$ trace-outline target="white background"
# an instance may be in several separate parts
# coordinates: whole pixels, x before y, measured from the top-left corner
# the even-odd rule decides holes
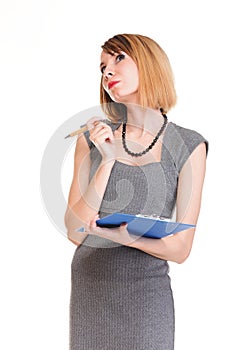
[[[232,118],[232,18],[229,1],[167,1],[145,1],[139,2],[115,1],[81,2],[69,0],[0,0],[0,62],[1,168],[1,244],[0,248],[1,284],[0,314],[1,320],[0,349],[68,350],[70,277],[70,265],[75,247],[54,226],[45,211],[40,195],[40,166],[44,150],[51,136],[60,125],[78,112],[96,105],[99,101],[99,57],[101,44],[113,35],[126,32],[143,34],[154,38],[168,54],[175,74],[178,97],[178,106],[169,113],[169,119],[180,125],[197,130],[210,141],[210,149],[201,212],[192,253],[188,260],[182,265],[171,264],[171,274],[176,310],[176,350],[232,349],[232,253],[232,173],[230,169],[232,156],[232,130],[229,124]],[[71,168],[65,181],[66,187],[70,185]]]

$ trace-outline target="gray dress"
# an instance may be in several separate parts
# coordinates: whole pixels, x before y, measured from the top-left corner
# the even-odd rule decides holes
[[[137,249],[123,246],[106,239],[88,235],[83,244],[76,249],[72,263],[72,276],[70,310],[70,350],[174,350],[174,306],[169,274],[169,267],[167,261],[152,256]],[[114,212],[151,215],[156,214],[164,217],[171,218],[175,206],[178,176],[183,165],[195,148],[202,142],[207,142],[200,134],[192,130],[186,129],[170,122],[165,131],[160,162],[150,163],[140,166],[132,166],[116,161],[113,167],[100,209],[100,218]],[[90,148],[90,155],[92,163],[90,178],[93,176],[101,160],[101,156],[89,139],[88,131],[85,135]],[[117,127],[112,125],[113,130]]]

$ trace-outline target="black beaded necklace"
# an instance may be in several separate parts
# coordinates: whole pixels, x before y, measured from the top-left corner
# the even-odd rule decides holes
[[[164,120],[163,124],[161,128],[151,143],[146,149],[141,152],[135,153],[129,150],[126,144],[126,123],[123,123],[122,132],[122,142],[124,150],[130,155],[134,157],[139,157],[150,151],[155,144],[156,143],[163,132],[168,122],[167,117],[165,114],[163,114]]]

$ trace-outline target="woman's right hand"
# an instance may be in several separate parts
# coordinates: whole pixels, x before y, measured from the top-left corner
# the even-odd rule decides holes
[[[92,117],[87,123],[88,128],[90,133],[90,140],[96,147],[99,151],[102,157],[102,161],[106,162],[107,161],[111,161],[116,159],[116,151],[115,140],[111,127],[102,121],[102,119],[97,117]]]

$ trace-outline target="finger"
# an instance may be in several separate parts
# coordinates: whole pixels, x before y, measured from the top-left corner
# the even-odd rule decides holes
[[[95,144],[100,145],[106,142],[110,142],[112,143],[114,142],[114,138],[106,132],[103,133],[95,135],[97,136],[92,136],[90,137],[90,141],[94,143]]]
[[[124,222],[124,223],[121,224],[120,227],[121,230],[127,229],[127,226],[128,224]]]
[[[103,122],[103,118],[101,117],[99,117],[95,116],[88,120],[86,124],[89,130],[90,130],[100,123],[101,122]]]
[[[107,140],[110,141],[114,141],[114,137],[112,132],[107,129],[107,130],[104,128],[102,128],[98,130],[94,130],[94,131],[90,133],[90,139],[92,142],[96,142],[101,143]]]
[[[99,215],[97,214],[91,219],[90,223],[90,227],[92,228],[97,227],[96,221],[99,219]]]
[[[124,223],[121,223],[120,227],[124,227],[128,225],[128,223],[126,222],[122,222]]]
[[[102,126],[98,126],[100,125],[96,126],[91,129],[90,130],[90,136],[94,136],[94,137],[102,130],[107,130]]]
[[[106,124],[107,123],[99,122],[95,122],[95,126],[94,127],[90,129],[90,134],[95,133],[93,132],[97,132],[102,129],[108,130],[109,132],[113,132],[112,131],[111,127]]]
[[[105,128],[101,128],[97,130],[92,130],[94,131],[90,132],[90,137],[95,138],[101,137],[101,136],[105,134],[106,135],[107,135],[112,138],[113,136],[112,132]]]

